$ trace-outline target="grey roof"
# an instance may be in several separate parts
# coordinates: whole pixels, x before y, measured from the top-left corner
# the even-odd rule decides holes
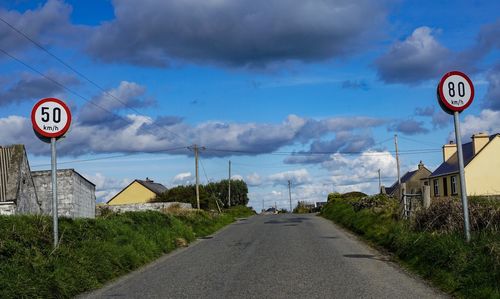
[[[417,169],[418,170],[410,171],[406,172],[401,178],[401,183],[405,183],[409,180],[410,180],[413,175],[419,170]],[[396,181],[391,187],[387,187],[385,188],[386,192],[386,194],[391,195],[396,189],[398,185],[398,181]]]
[[[167,188],[161,184],[148,180],[135,180],[139,183],[153,192],[158,195],[159,195],[164,192],[167,191]]]
[[[430,178],[458,172],[458,156],[457,152],[452,155],[449,159],[441,164],[429,177]],[[464,167],[468,165],[472,161],[474,157],[473,148],[473,142],[469,142],[462,145],[463,156],[464,160]],[[489,141],[496,137],[500,135],[500,134],[494,134],[489,137]],[[482,148],[484,149],[489,143]]]

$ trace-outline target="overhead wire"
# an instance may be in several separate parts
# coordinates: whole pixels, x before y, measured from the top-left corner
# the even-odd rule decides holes
[[[70,164],[87,162],[105,160],[113,159],[123,157],[140,154],[151,153],[158,153],[172,151],[183,149],[187,149],[187,147],[173,147],[175,148],[170,148],[154,151],[142,152],[133,152],[117,155],[102,157],[95,158],[81,159],[67,161],[63,161],[59,162],[58,160],[58,165],[63,164]],[[52,164],[48,163],[50,164],[43,164],[33,165],[30,167],[36,167],[49,166]]]
[[[56,60],[70,70],[91,84],[102,92],[109,97],[118,102],[126,108],[127,108],[141,116],[146,116],[140,112],[136,109],[109,92],[87,76],[73,67],[53,53],[46,48],[42,45],[0,16],[0,21],[5,24],[14,31],[19,34]],[[120,117],[120,118],[124,119],[123,117],[98,105],[92,101],[85,98],[84,97],[68,88],[59,82],[47,76],[16,57],[10,54],[6,50],[0,49],[1,52],[15,60],[47,79],[68,91],[77,96],[94,105],[95,106],[100,108],[107,112]],[[187,141],[188,139],[164,127],[162,127],[153,122],[152,124],[171,134],[172,135],[185,140],[183,141]]]

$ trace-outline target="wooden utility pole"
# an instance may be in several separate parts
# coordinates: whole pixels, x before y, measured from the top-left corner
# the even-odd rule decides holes
[[[199,151],[200,149],[204,151],[205,147],[199,147],[199,146],[195,144],[192,146],[188,148],[191,149],[194,151],[195,157],[195,166],[196,186],[196,193],[197,205],[197,209],[200,210],[199,188],[199,166],[198,168]]]
[[[292,206],[291,191],[291,182],[289,179],[288,182],[289,196],[290,212],[291,214],[293,210],[292,211]]]
[[[395,151],[397,167],[397,171],[398,185],[399,185],[398,189],[401,190],[401,186],[400,169],[400,165],[398,149],[398,143],[397,134],[395,134],[394,137],[395,147]]]
[[[230,208],[231,204],[231,162],[229,159],[229,170],[228,187],[228,205]]]

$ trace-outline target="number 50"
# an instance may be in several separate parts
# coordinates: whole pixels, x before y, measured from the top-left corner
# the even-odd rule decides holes
[[[56,107],[52,109],[52,119],[54,123],[59,123],[61,120],[61,109],[58,107]],[[41,110],[41,114],[42,116],[41,120],[44,122],[49,122],[50,120],[50,114],[48,110],[50,110],[50,107],[42,107]]]

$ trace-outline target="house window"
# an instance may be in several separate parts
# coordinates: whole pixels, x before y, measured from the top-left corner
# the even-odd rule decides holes
[[[456,176],[452,176],[451,179],[451,191],[452,195],[457,195],[457,183]]]
[[[434,196],[439,196],[439,188],[438,179],[434,179],[433,182],[434,192]]]
[[[448,196],[448,192],[447,179],[446,177],[443,177],[443,184],[444,194],[442,195],[447,196]]]

